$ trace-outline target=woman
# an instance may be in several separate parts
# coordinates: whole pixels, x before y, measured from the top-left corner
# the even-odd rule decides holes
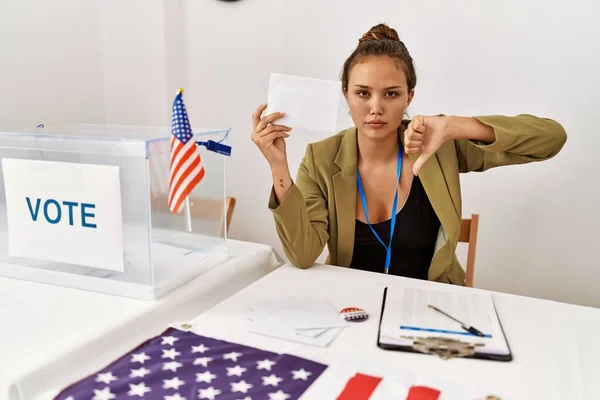
[[[295,182],[291,179],[286,157],[285,139],[292,128],[275,123],[284,114],[274,113],[260,118],[267,105],[260,106],[253,115],[254,130],[251,136],[271,166],[273,186],[269,203],[285,253],[293,264],[301,268],[311,267],[327,243],[329,252],[327,264],[462,285],[466,276],[455,255],[461,220],[461,198],[459,172],[484,171],[492,167],[546,160],[556,155],[566,142],[565,129],[555,121],[530,115],[465,117],[451,116],[416,116],[411,121],[402,119],[413,98],[417,79],[412,58],[395,30],[381,24],[373,27],[360,39],[357,47],[343,65],[342,88],[355,126],[326,139],[308,146]]]

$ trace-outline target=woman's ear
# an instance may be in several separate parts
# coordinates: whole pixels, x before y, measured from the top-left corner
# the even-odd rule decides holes
[[[409,107],[414,97],[415,92],[413,88],[408,95],[407,108]]]

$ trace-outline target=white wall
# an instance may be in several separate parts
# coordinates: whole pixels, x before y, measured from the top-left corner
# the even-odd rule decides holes
[[[76,115],[83,121],[97,122],[104,114],[102,67],[98,18],[93,2],[83,2],[76,0],[45,1],[41,0],[0,0],[0,119],[2,125],[35,126],[39,123],[54,124],[68,123],[71,115]]]
[[[597,164],[594,150],[600,143],[596,130],[594,107],[599,104],[600,32],[593,18],[600,8],[591,1],[530,1],[478,2],[473,0],[412,2],[393,0],[365,1],[353,0],[245,0],[229,3],[214,0],[174,1],[172,7],[184,6],[186,56],[172,54],[177,16],[163,10],[161,1],[129,3],[127,9],[104,5],[101,21],[119,21],[123,33],[140,39],[139,54],[111,53],[104,47],[103,71],[98,71],[96,45],[85,47],[97,38],[89,26],[103,26],[89,15],[93,8],[72,0],[58,0],[53,2],[0,0],[0,122],[23,124],[41,118],[88,120],[114,118],[113,123],[157,124],[165,122],[161,103],[168,109],[169,93],[177,77],[186,83],[186,99],[192,123],[197,128],[233,128],[230,139],[234,154],[228,161],[227,190],[238,199],[230,233],[231,237],[270,244],[283,254],[266,204],[271,183],[269,169],[250,139],[252,111],[266,99],[270,71],[337,80],[342,64],[362,34],[375,23],[386,22],[397,29],[416,61],[419,83],[410,115],[442,113],[466,115],[531,113],[556,119],[565,126],[570,137],[563,152],[551,161],[463,176],[464,215],[476,212],[481,215],[476,281],[479,287],[600,307],[600,296],[596,288],[600,275],[596,254],[596,241],[600,220],[595,205],[599,203]],[[131,96],[118,97],[106,81],[99,87],[93,76],[131,78],[144,98],[140,104]],[[296,169],[307,143],[324,135],[296,130],[288,141],[292,170]],[[140,6],[135,29],[127,29],[122,12],[130,12]],[[68,81],[72,68],[86,73],[86,85]],[[42,30],[51,18],[70,30],[68,36],[56,28]],[[173,56],[187,60],[185,66],[171,65]],[[58,85],[56,77],[47,82],[45,76],[59,77],[70,86]],[[53,45],[46,58],[33,57]],[[78,19],[69,16],[77,11],[84,15]],[[20,43],[27,43],[31,48],[24,52]],[[76,55],[87,50],[85,58]]]

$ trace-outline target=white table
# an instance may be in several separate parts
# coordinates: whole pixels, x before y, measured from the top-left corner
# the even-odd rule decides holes
[[[283,263],[270,246],[237,241],[229,239],[230,258],[171,293],[156,301],[147,301],[0,277],[0,399],[32,399],[50,388],[66,384],[87,371],[92,371],[148,337],[157,333],[174,319],[188,319],[208,309],[219,302],[277,268]]]
[[[425,282],[329,266],[318,265],[303,271],[287,264],[237,293],[191,321],[196,333],[279,352],[285,352],[327,363],[352,364],[361,372],[382,376],[391,371],[407,371],[451,381],[463,386],[476,384],[505,399],[552,399],[561,400],[600,399],[600,309],[590,308],[512,295],[496,293],[494,299],[514,357],[513,362],[501,362],[467,359],[442,360],[434,356],[381,350],[375,345],[383,286],[396,285],[435,287],[441,283]],[[338,309],[350,306],[363,307],[370,315],[369,319],[346,328],[326,349],[248,333],[247,307],[258,301],[294,295],[311,295],[324,296]],[[452,286],[454,290],[479,290]],[[333,394],[344,386],[332,389]]]

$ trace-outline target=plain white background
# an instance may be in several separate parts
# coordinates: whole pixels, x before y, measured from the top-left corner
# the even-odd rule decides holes
[[[362,1],[356,0],[243,0],[231,3],[215,0],[143,0],[82,2],[77,0],[0,0],[0,127],[19,127],[47,123],[108,123],[168,126],[171,100],[177,87],[185,85],[187,105],[193,128],[232,128],[229,140],[234,153],[227,163],[227,190],[238,199],[229,237],[269,244],[283,254],[267,204],[272,179],[267,164],[250,139],[252,112],[266,100],[270,72],[277,72],[326,79],[339,79],[343,62],[355,46],[359,37],[373,25],[383,21],[396,28],[415,60],[419,79],[410,115],[438,113],[468,115],[530,113],[559,120],[570,136],[560,156],[544,163],[505,168],[462,176],[465,217],[474,212],[481,214],[475,285],[483,288],[600,307],[598,245],[600,227],[597,150],[600,140],[596,122],[600,94],[600,29],[594,21],[600,7],[592,1],[520,1],[430,0],[418,2],[395,0]],[[288,142],[291,167],[294,175],[307,143],[324,138],[327,134],[295,130]],[[348,115],[341,115],[340,130],[349,123]]]

